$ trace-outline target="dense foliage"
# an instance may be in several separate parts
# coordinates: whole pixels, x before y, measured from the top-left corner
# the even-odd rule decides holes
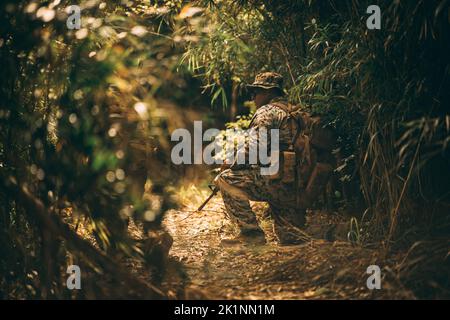
[[[372,1],[358,0],[347,1],[201,0],[188,3],[180,0],[156,1],[78,1],[82,11],[82,29],[67,30],[65,8],[73,3],[65,0],[43,1],[3,1],[0,5],[0,242],[0,298],[69,298],[68,292],[61,289],[65,282],[67,260],[81,265],[91,273],[110,275],[104,282],[89,281],[80,298],[120,296],[161,297],[162,293],[152,286],[141,282],[116,265],[115,255],[143,259],[142,250],[125,231],[130,216],[147,230],[159,230],[163,213],[174,204],[171,196],[177,176],[170,164],[169,135],[174,126],[165,104],[169,100],[183,106],[201,100],[197,90],[200,85],[212,105],[230,109],[232,115],[249,112],[243,102],[248,99],[242,85],[251,81],[257,72],[272,70],[283,73],[289,100],[322,117],[338,132],[340,144],[335,153],[339,162],[336,174],[342,184],[335,187],[337,195],[344,193],[344,207],[359,202],[361,214],[354,218],[358,243],[383,242],[385,246],[436,237],[448,240],[450,195],[450,116],[449,111],[450,79],[449,4],[446,0],[424,1],[376,1],[382,9],[382,30],[368,30],[366,9]],[[80,222],[94,238],[89,243],[76,235]],[[228,127],[245,126],[249,120],[245,117]],[[110,292],[115,287],[124,288],[124,292]],[[141,198],[146,186],[149,196]]]

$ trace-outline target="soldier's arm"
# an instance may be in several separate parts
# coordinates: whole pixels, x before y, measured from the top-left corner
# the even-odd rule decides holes
[[[271,144],[270,129],[279,129],[279,123],[282,118],[282,111],[270,105],[265,105],[257,110],[253,118],[249,129],[247,133],[247,138],[242,150],[238,150],[238,152],[243,152],[245,156],[245,160],[247,165],[249,162],[249,158],[250,150],[258,151],[257,147],[261,137],[260,133],[262,129],[265,129],[267,138],[266,142],[269,150]],[[237,164],[236,158],[232,166],[235,169],[241,167],[242,165]],[[258,161],[259,164],[259,158]]]

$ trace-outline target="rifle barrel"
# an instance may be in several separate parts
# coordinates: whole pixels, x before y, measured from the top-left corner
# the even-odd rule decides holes
[[[218,190],[217,186],[208,197],[199,207],[197,210],[197,211],[201,211],[212,198],[217,194]]]

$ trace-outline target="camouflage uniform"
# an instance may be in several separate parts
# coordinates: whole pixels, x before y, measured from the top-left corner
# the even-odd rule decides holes
[[[303,226],[305,222],[305,210],[296,208],[296,197],[294,185],[286,184],[261,174],[261,167],[257,165],[237,165],[233,164],[231,168],[224,171],[218,175],[215,181],[221,192],[227,213],[237,224],[243,234],[261,231],[255,216],[250,207],[249,201],[264,201],[269,203],[274,223],[274,230],[281,243],[292,243],[298,240],[297,228]],[[280,151],[286,150],[292,141],[293,134],[284,121],[287,115],[285,111],[272,103],[283,103],[283,98],[278,97],[258,109],[251,121],[250,128],[257,130],[265,127],[270,133],[270,129],[280,129]],[[282,77],[273,73],[266,73],[259,76],[261,81],[258,81],[258,75],[254,87],[268,88],[275,80],[269,76]],[[281,85],[276,87],[281,89]]]

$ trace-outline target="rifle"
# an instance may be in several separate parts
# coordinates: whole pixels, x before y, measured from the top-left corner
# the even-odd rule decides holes
[[[213,184],[209,184],[208,186],[212,192],[205,201],[201,204],[197,210],[197,211],[201,211],[212,198],[218,193],[219,189],[218,187]]]

